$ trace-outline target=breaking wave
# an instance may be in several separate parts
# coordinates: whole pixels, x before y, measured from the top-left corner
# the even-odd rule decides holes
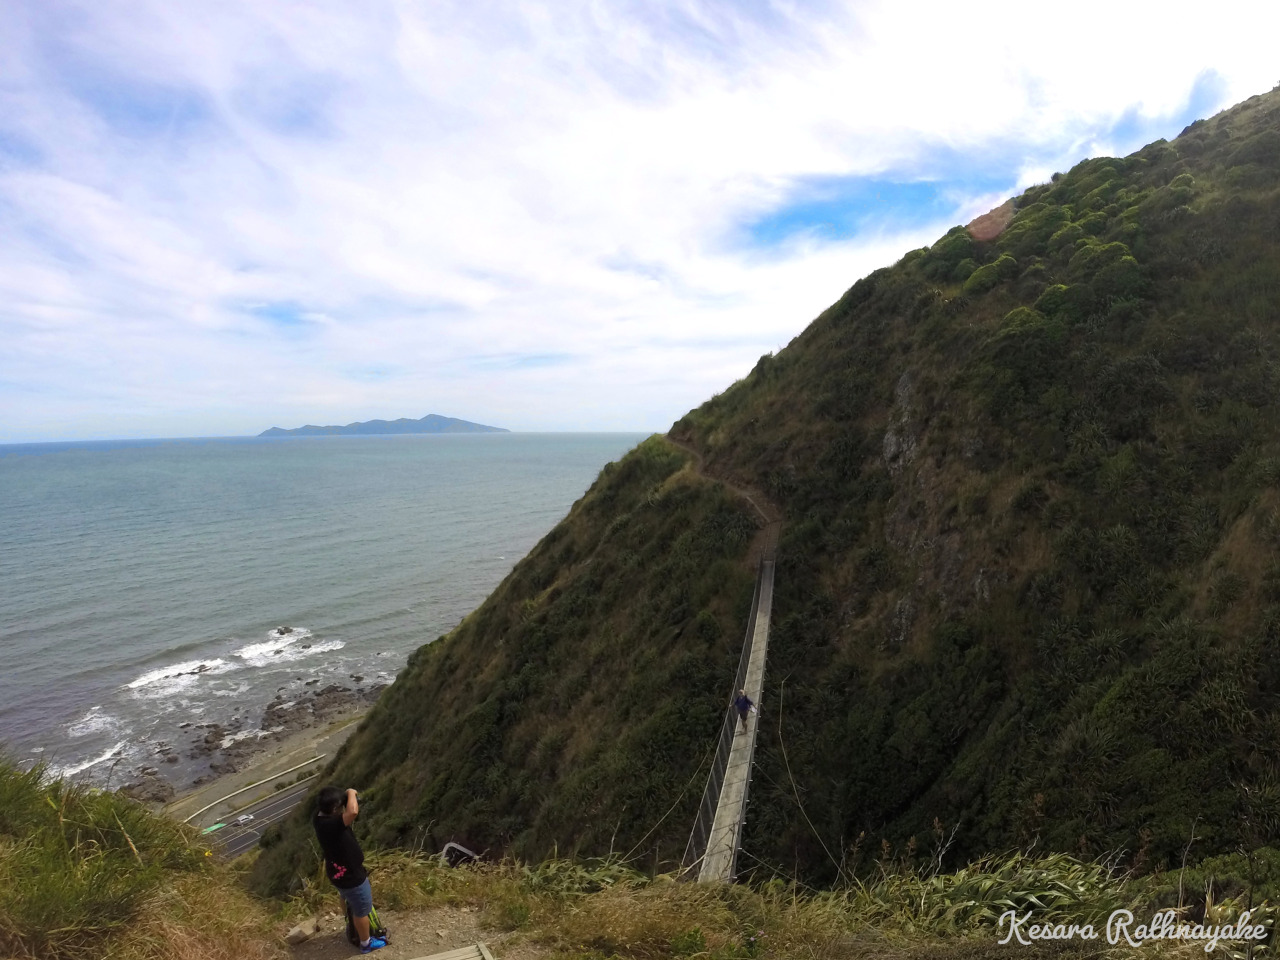
[[[48,775],[55,778],[73,776],[101,763],[112,760],[121,758],[125,756],[125,748],[129,745],[129,740],[122,740],[98,756],[75,764],[63,765],[51,765],[48,769]]]
[[[236,668],[236,665],[219,658],[187,661],[148,671],[127,684],[125,688],[133,691],[135,696],[154,697],[168,697],[195,684],[203,676],[220,674]]]
[[[270,633],[267,640],[247,645],[234,652],[247,666],[262,667],[284,662],[297,661],[316,654],[342,649],[345,645],[344,641],[333,640],[316,643],[311,642],[312,633],[305,628],[278,628]],[[281,629],[288,629],[282,634]]]

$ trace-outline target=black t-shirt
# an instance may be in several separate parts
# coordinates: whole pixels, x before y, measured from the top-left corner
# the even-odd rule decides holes
[[[325,867],[327,876],[336,887],[349,888],[360,886],[368,877],[363,865],[363,852],[350,826],[344,824],[342,812],[327,816],[318,813],[314,820],[314,829],[325,857]]]

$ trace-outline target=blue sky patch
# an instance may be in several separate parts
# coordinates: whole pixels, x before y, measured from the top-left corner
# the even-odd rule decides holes
[[[37,166],[43,158],[39,150],[25,140],[13,134],[0,130],[0,167],[11,165],[30,166]]]
[[[1121,155],[1127,155],[1158,139],[1172,140],[1193,121],[1211,116],[1220,108],[1227,95],[1227,86],[1224,78],[1214,71],[1208,69],[1197,77],[1190,92],[1187,105],[1171,114],[1157,117],[1142,117],[1136,107],[1127,110],[1114,125],[1100,135],[1100,139],[1107,139],[1114,143]]]
[[[269,323],[273,327],[287,331],[296,331],[306,327],[314,322],[306,315],[311,312],[295,301],[273,301],[247,306],[246,312]]]
[[[237,89],[232,99],[239,109],[276,133],[287,136],[325,139],[336,135],[336,130],[328,118],[339,90],[339,83],[330,76],[314,73],[300,76],[279,77],[272,74],[260,74]]]
[[[884,230],[905,231],[933,222],[959,223],[961,206],[970,198],[993,193],[1012,195],[1023,169],[1060,164],[1061,143],[1030,149],[1022,142],[998,140],[961,151],[947,144],[931,144],[905,168],[872,176],[830,176],[796,179],[784,204],[740,226],[738,245],[772,251],[798,239],[829,244]],[[1090,141],[1112,143],[1118,156],[1126,155],[1159,138],[1172,139],[1191,121],[1214,114],[1225,96],[1226,85],[1221,75],[1209,70],[1198,76],[1183,107],[1167,115],[1146,118],[1134,106],[1109,127],[1091,132]],[[1064,170],[1087,157],[1084,152],[1063,166]]]
[[[158,84],[127,77],[82,62],[64,72],[63,81],[69,91],[119,133],[138,139],[183,135],[214,122],[214,112],[211,105],[200,91],[179,86]]]
[[[953,220],[964,197],[1011,188],[1016,175],[1012,171],[1004,175],[979,174],[967,179],[896,179],[889,177],[830,177],[810,178],[797,182],[787,203],[744,226],[746,245],[762,248],[775,248],[794,240],[807,239],[820,242],[836,242],[884,229],[908,230],[931,222]]]

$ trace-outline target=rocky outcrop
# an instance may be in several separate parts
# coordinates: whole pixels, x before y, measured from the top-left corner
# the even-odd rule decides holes
[[[160,777],[158,769],[151,767],[145,767],[139,773],[139,777],[134,781],[119,788],[117,793],[146,804],[160,806],[173,799],[176,791],[172,784]]]

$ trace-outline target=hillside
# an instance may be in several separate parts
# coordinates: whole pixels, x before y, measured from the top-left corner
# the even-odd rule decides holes
[[[480,433],[511,432],[504,428],[488,426],[459,419],[431,414],[417,420],[402,418],[392,421],[378,419],[341,425],[319,426],[311,425],[290,429],[275,427],[270,428],[257,435],[263,437],[350,435],[373,435],[443,433]]]
[[[451,840],[520,854],[629,852],[656,866],[680,857],[734,668],[750,594],[754,513],[713,477],[762,490],[784,514],[757,768],[744,847],[758,868],[825,882],[884,847],[925,853],[946,835],[949,861],[1027,844],[1094,857],[1110,850],[1141,871],[1273,841],[1280,826],[1280,425],[1276,404],[1280,295],[1280,91],[1272,91],[1124,158],[1092,158],[1015,198],[1008,228],[981,242],[962,227],[858,282],[778,355],[763,357],[749,375],[603,471],[594,486],[481,607],[448,636],[421,648],[338,757],[329,777],[365,790],[368,839],[418,848]],[[297,819],[276,836],[256,868],[260,888],[285,888],[307,858],[304,824]],[[672,439],[700,452],[702,470]]]

